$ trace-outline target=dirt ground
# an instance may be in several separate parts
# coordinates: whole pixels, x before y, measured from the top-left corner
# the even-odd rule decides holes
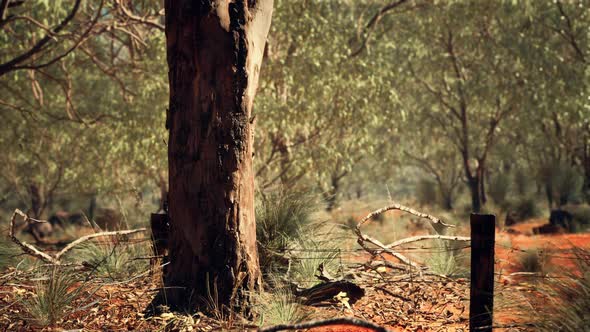
[[[330,301],[312,308],[314,318],[327,318],[345,316],[355,317],[388,327],[394,331],[467,331],[469,310],[469,280],[462,278],[455,279],[389,269],[377,271],[359,265],[356,272],[360,277],[355,281],[365,288],[366,295],[349,308],[337,301]],[[253,330],[252,326],[236,322],[226,323],[199,315],[191,317],[171,314],[146,319],[142,314],[159,287],[157,278],[146,274],[133,280],[109,284],[94,292],[91,282],[75,305],[76,310],[57,324],[61,329],[82,329],[89,331],[155,331],[159,330],[206,331],[225,329],[242,330]],[[555,254],[551,261],[556,270],[573,268],[572,260],[568,258],[568,250],[575,246],[590,249],[590,234],[531,235],[532,228],[546,221],[538,219],[514,226],[515,231],[498,231],[496,241],[496,270],[498,274],[497,293],[512,294],[519,292],[531,292],[531,280],[509,274],[521,271],[519,260],[523,251],[542,248]],[[33,325],[23,311],[23,301],[31,300],[34,283],[10,278],[5,274],[0,281],[0,331],[20,331],[49,330]],[[518,325],[501,331],[524,331],[527,327],[517,327],[527,322],[512,307],[504,306],[499,299],[496,305],[494,324],[499,325]],[[363,332],[371,330],[342,325],[310,329],[314,332]],[[357,262],[362,260],[356,257]]]

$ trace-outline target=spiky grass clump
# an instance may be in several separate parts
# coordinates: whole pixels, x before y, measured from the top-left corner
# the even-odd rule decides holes
[[[540,316],[545,318],[538,323],[536,331],[547,332],[551,331],[570,332],[578,331],[585,332],[590,331],[590,251],[585,249],[574,248],[573,252],[577,267],[573,272],[567,274],[563,277],[553,279],[549,279],[541,290],[546,300],[541,303],[536,303],[536,311],[546,313]]]
[[[461,242],[435,241],[439,245],[436,245],[426,264],[432,272],[449,277],[466,277],[469,273],[469,266],[468,268],[469,261],[467,256],[461,250]]]
[[[265,273],[269,273],[284,270],[288,264],[283,256],[287,250],[300,236],[304,228],[312,222],[312,215],[315,205],[308,194],[297,192],[279,192],[263,197],[259,205],[256,210],[257,230],[257,237],[260,259],[260,264],[262,269]]]
[[[26,319],[37,325],[44,326],[55,326],[61,319],[74,311],[72,304],[81,294],[84,287],[84,283],[77,285],[79,281],[74,274],[66,271],[58,271],[58,267],[54,267],[50,271],[46,280],[38,282],[35,287],[33,297],[29,299],[23,300],[23,307],[25,311]]]
[[[327,272],[333,273],[338,270],[339,258],[340,252],[336,242],[327,239],[326,233],[323,235],[309,231],[303,236],[299,238],[291,258],[291,264],[288,277],[299,284],[306,287],[311,287],[321,281],[315,277],[321,264]]]
[[[302,322],[310,317],[309,311],[302,305],[292,293],[288,286],[281,284],[277,279],[273,279],[273,290],[270,292],[264,292],[257,295],[254,309],[259,318],[259,325],[272,325]]]
[[[146,244],[130,244],[117,242],[117,240],[108,240],[100,243],[89,242],[78,249],[74,251],[74,259],[84,263],[93,267],[95,276],[115,280],[120,280],[131,276],[146,270],[149,268],[149,262],[144,259],[139,259],[151,254]]]

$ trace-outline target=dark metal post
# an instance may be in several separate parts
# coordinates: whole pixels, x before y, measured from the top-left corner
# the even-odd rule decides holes
[[[471,226],[471,278],[470,301],[470,312],[469,319],[470,331],[492,331],[493,313],[494,263],[495,227],[495,216],[484,214],[471,214],[470,220]]]

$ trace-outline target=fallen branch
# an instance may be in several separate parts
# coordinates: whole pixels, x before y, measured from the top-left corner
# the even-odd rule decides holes
[[[146,228],[139,228],[139,229],[104,232],[96,233],[87,235],[80,238],[72,242],[65,247],[59,252],[54,256],[58,261],[63,255],[76,246],[91,239],[99,237],[108,236],[116,236],[127,235],[146,231]]]
[[[146,231],[146,228],[143,228],[131,230],[113,231],[96,233],[84,236],[70,243],[56,254],[52,256],[41,251],[26,242],[22,242],[16,237],[15,230],[15,221],[17,216],[21,216],[25,223],[32,222],[38,223],[41,222],[47,222],[30,218],[24,213],[18,209],[16,209],[13,214],[11,219],[9,233],[11,240],[19,246],[25,253],[37,258],[49,264],[56,265],[62,265],[60,258],[66,253],[78,245],[94,238],[106,236],[116,236],[127,235]]]
[[[438,218],[428,214],[421,212],[415,210],[409,207],[397,203],[393,203],[390,205],[374,211],[370,213],[359,222],[356,227],[357,231],[365,223],[373,217],[380,214],[390,210],[398,210],[403,211],[421,218],[429,219],[433,224],[439,224],[448,227],[456,227],[453,225],[447,224]]]
[[[389,253],[390,254],[406,264],[416,268],[421,268],[421,266],[416,263],[412,262],[409,258],[387,247],[382,243],[378,240],[373,238],[358,231],[357,236],[358,234],[358,242],[361,247],[373,255],[377,255],[383,252]],[[378,249],[371,248],[365,245],[365,242],[368,242],[378,247]]]
[[[393,203],[388,206],[381,208],[370,213],[360,221],[359,221],[354,230],[354,231],[358,238],[359,245],[374,256],[384,252],[390,254],[406,264],[416,268],[422,268],[405,256],[391,249],[402,244],[410,243],[427,239],[442,239],[460,241],[465,241],[469,238],[459,237],[453,237],[440,235],[418,236],[400,240],[388,245],[383,244],[378,240],[362,233],[360,229],[362,225],[375,216],[390,210],[398,210],[406,212],[419,217],[428,219],[433,224],[438,224],[447,227],[456,227],[442,221],[441,219],[425,213],[417,211],[409,207],[397,203]],[[370,243],[378,247],[378,249],[372,248],[366,245],[366,242]]]
[[[28,254],[41,260],[47,263],[54,264],[59,264],[55,258],[45,253],[40,251],[33,246],[25,242],[21,242],[15,235],[15,221],[17,216],[21,216],[26,224],[32,220],[28,216],[18,209],[16,209],[13,214],[11,218],[9,231],[9,235],[12,241],[20,247],[24,253]],[[32,222],[37,222],[36,220]]]
[[[273,332],[287,330],[294,330],[307,329],[315,327],[335,325],[350,325],[370,329],[377,332],[390,332],[390,330],[370,322],[355,318],[345,317],[339,318],[334,318],[323,320],[317,320],[296,324],[282,324],[258,329],[258,332]]]
[[[424,235],[420,236],[416,236],[403,239],[394,242],[385,246],[385,247],[390,248],[394,248],[403,245],[415,242],[431,239],[447,240],[451,241],[468,242],[472,241],[470,237],[456,236],[433,235]]]

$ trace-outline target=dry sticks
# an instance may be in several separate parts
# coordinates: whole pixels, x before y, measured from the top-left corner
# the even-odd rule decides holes
[[[394,250],[394,248],[405,244],[431,239],[455,241],[461,241],[465,242],[470,241],[470,237],[437,235],[432,235],[416,236],[399,240],[387,245],[383,244],[378,240],[361,232],[360,227],[375,216],[390,210],[399,210],[414,215],[418,217],[428,219],[434,225],[448,227],[456,227],[453,225],[448,224],[436,217],[413,209],[409,207],[393,202],[392,204],[374,211],[369,214],[359,221],[354,230],[358,238],[359,245],[373,256],[383,253],[388,253],[395,257],[405,264],[417,268],[421,267],[405,256]],[[366,244],[371,244],[377,248],[370,247]]]
[[[142,228],[131,230],[127,230],[104,232],[96,233],[84,236],[70,243],[60,251],[54,255],[50,255],[39,250],[32,245],[21,241],[16,237],[15,230],[15,221],[18,216],[22,217],[25,223],[33,222],[34,223],[39,223],[48,222],[30,218],[24,213],[18,209],[16,209],[11,218],[9,231],[9,235],[12,241],[20,247],[25,253],[37,258],[49,264],[56,265],[62,265],[60,258],[69,251],[80,244],[94,238],[110,236],[116,236],[127,235],[146,231],[146,228]]]

